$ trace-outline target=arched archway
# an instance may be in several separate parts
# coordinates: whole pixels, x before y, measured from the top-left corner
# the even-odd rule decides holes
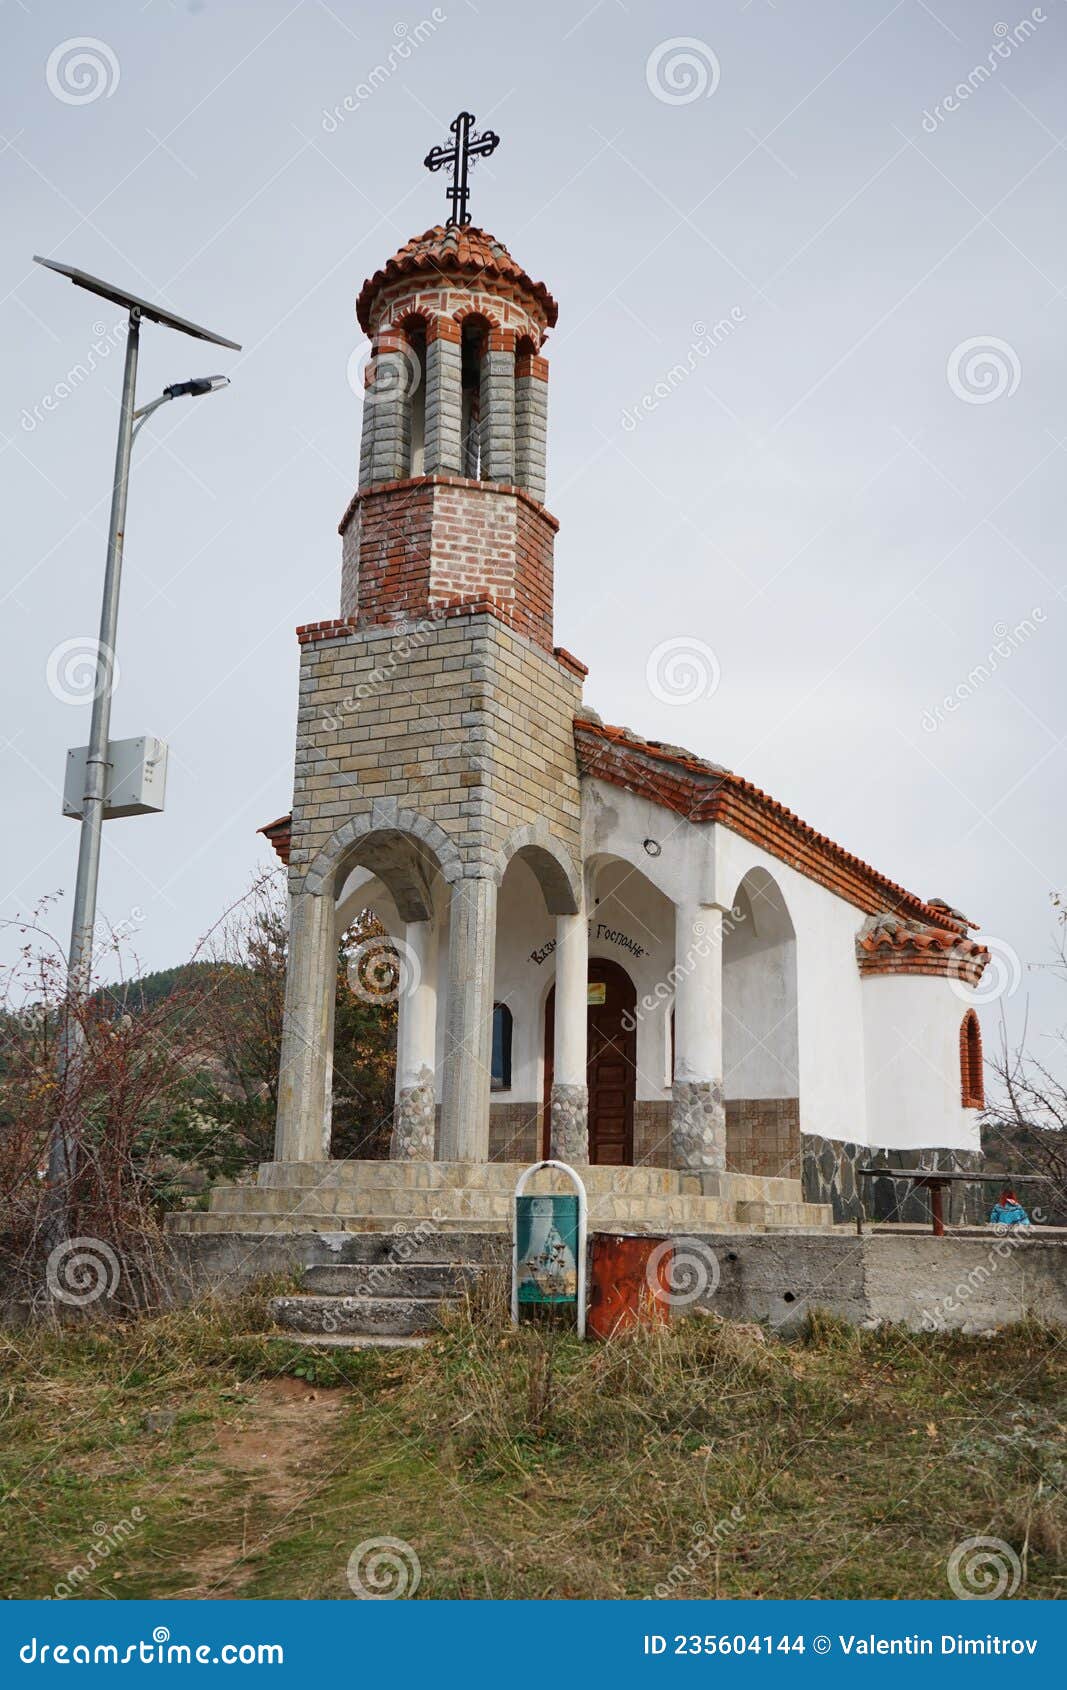
[[[589,1161],[598,1165],[632,1165],[634,1158],[634,1119],[636,1096],[636,989],[628,971],[609,959],[591,958],[588,967],[587,1058]],[[553,1074],[555,987],[548,992],[545,1008],[544,1133],[542,1155],[549,1155],[550,1102]]]
[[[724,923],[723,974],[723,1056],[728,1168],[769,1177],[800,1177],[799,1065],[795,929],[779,884],[767,870],[754,866],[742,878]]]

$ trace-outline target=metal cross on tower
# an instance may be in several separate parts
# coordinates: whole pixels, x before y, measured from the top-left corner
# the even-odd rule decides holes
[[[447,193],[451,208],[446,226],[465,226],[472,222],[467,207],[469,197],[468,168],[480,157],[489,156],[499,144],[499,136],[490,129],[480,136],[473,134],[474,114],[462,111],[450,126],[450,133],[456,138],[450,147],[438,146],[431,149],[424,161],[425,167],[434,172],[447,166],[453,174]]]

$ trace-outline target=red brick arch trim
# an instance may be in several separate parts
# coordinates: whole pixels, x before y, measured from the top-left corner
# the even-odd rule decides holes
[[[974,1009],[969,1009],[963,1017],[960,1030],[961,1098],[963,1108],[985,1108],[982,1039],[979,1019]]]

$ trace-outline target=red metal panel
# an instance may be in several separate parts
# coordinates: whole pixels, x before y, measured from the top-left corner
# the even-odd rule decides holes
[[[608,1338],[637,1324],[668,1323],[670,1316],[670,1268],[673,1253],[668,1240],[660,1236],[597,1234],[593,1236],[588,1330],[593,1337]]]

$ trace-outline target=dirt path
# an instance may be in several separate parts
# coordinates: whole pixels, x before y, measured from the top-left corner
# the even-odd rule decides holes
[[[188,1585],[173,1594],[180,1599],[238,1596],[255,1569],[250,1557],[260,1554],[276,1536],[299,1528],[303,1512],[331,1471],[333,1436],[351,1394],[347,1389],[325,1389],[292,1377],[277,1377],[257,1386],[238,1417],[217,1429],[213,1445],[204,1451],[215,1463],[218,1483],[235,1477],[249,1481],[242,1498],[219,1506],[217,1542],[194,1554],[187,1565]]]

